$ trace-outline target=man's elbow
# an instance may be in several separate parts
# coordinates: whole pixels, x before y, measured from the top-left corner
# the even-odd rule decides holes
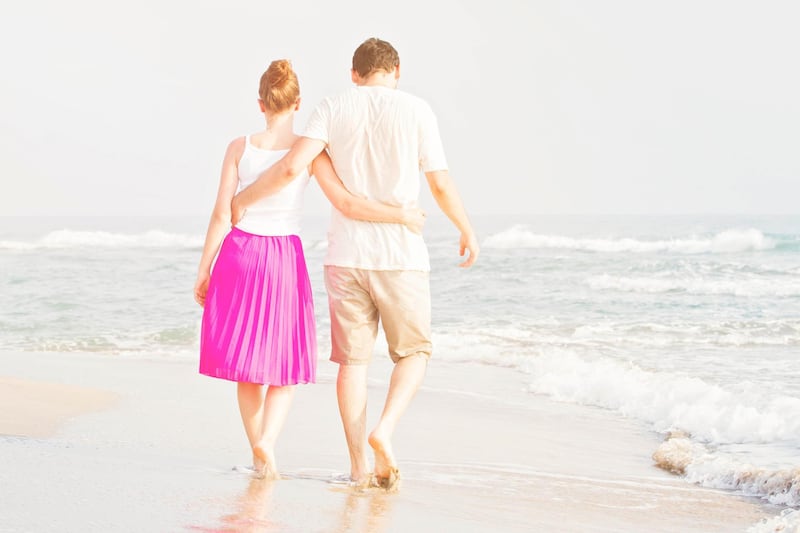
[[[308,166],[296,156],[294,154],[290,153],[281,160],[279,178],[283,181],[290,181],[303,172]]]
[[[450,188],[450,183],[449,173],[445,171],[435,171],[427,174],[428,182],[431,193],[435,196],[439,196],[446,195]]]
[[[429,187],[431,192],[434,197],[439,197],[445,194],[446,189],[442,183],[434,181],[429,182]]]
[[[302,173],[304,167],[293,162],[289,161],[282,167],[279,178],[283,181],[287,182],[292,180],[295,177]]]

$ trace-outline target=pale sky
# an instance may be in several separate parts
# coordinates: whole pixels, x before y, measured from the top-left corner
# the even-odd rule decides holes
[[[795,1],[501,0],[280,2],[143,0],[134,2],[36,0],[7,3],[0,18],[0,215],[208,214],[212,208],[224,149],[231,139],[264,127],[256,102],[259,76],[273,59],[290,58],[300,78],[303,106],[294,125],[298,132],[320,98],[348,88],[352,50],[373,35],[393,42],[401,57],[400,88],[429,100],[437,115],[450,166],[469,212],[477,214],[628,213],[799,213],[800,183],[800,3]],[[309,187],[307,212],[324,214],[329,208],[315,185]]]

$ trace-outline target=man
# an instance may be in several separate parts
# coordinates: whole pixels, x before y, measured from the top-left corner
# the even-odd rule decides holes
[[[374,474],[379,487],[394,488],[399,476],[390,441],[395,427],[421,384],[431,352],[429,257],[422,236],[401,225],[355,221],[333,208],[325,268],[331,318],[332,361],[338,363],[337,396],[351,460],[351,480],[361,486],[369,481],[367,441],[375,454]],[[436,120],[427,102],[396,89],[401,69],[397,52],[387,41],[371,38],[362,43],[354,52],[351,76],[356,86],[343,93],[323,100],[314,111],[303,135],[282,159],[259,177],[257,181],[234,198],[232,208],[234,224],[250,203],[279,191],[326,149],[344,186],[354,195],[397,206],[416,207],[420,190],[420,170],[424,172],[435,201],[460,231],[460,255],[470,252],[460,266],[469,268],[478,257],[479,246],[457,191],[448,171]],[[367,370],[380,318],[394,366],[382,416],[366,439]]]

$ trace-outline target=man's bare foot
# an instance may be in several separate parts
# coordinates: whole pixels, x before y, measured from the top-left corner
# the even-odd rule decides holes
[[[375,458],[375,477],[374,481],[377,486],[388,491],[399,489],[400,474],[392,450],[390,440],[377,429],[369,435],[368,441],[374,452]]]
[[[280,476],[277,470],[273,450],[260,444],[253,447],[253,465],[257,477],[263,479],[280,479]]]

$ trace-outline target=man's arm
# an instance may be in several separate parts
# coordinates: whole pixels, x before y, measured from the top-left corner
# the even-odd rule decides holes
[[[358,197],[347,190],[335,172],[328,154],[324,151],[313,160],[313,174],[316,178],[323,192],[334,207],[348,218],[377,222],[393,223],[406,225],[413,232],[420,234],[426,217],[421,209],[406,209]]]
[[[257,180],[236,195],[231,202],[231,222],[234,226],[240,221],[246,209],[260,199],[276,193],[288,184],[306,168],[310,166],[315,157],[323,151],[326,144],[322,141],[301,136],[294,144],[286,155],[259,176]]]
[[[460,255],[464,257],[465,251],[469,251],[469,256],[458,266],[465,267],[470,267],[476,260],[479,254],[479,246],[473,230],[463,206],[462,202],[451,176],[447,170],[436,170],[425,173],[432,195],[443,212],[455,225],[461,234],[460,241]]]

